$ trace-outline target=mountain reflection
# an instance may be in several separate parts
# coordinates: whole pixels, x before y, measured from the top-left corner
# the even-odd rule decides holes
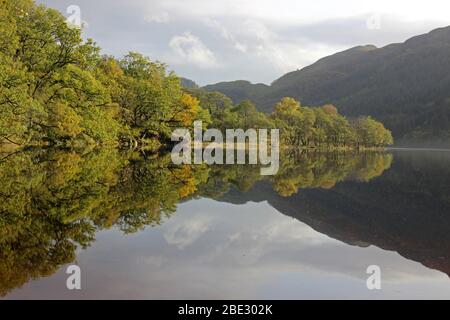
[[[96,231],[117,227],[125,233],[134,233],[148,226],[158,225],[175,211],[178,203],[200,197],[232,202],[267,200],[281,212],[303,220],[297,209],[300,205],[296,201],[303,201],[302,194],[312,190],[328,190],[345,181],[368,182],[390,168],[393,158],[391,154],[381,153],[290,153],[282,156],[278,175],[271,177],[261,177],[259,166],[174,166],[169,155],[142,156],[132,153],[121,153],[116,150],[103,149],[90,151],[33,150],[0,155],[0,296],[34,279],[51,275],[60,267],[76,260],[76,248],[85,248],[94,242]],[[329,212],[320,207],[316,219],[328,219]],[[323,229],[318,231],[333,234],[340,224],[336,224],[333,230]],[[320,200],[326,204],[329,200],[324,198]],[[305,204],[311,200],[306,197]],[[356,237],[365,238],[358,233]],[[377,224],[383,224],[382,218]],[[315,220],[309,223],[314,226]]]
[[[279,212],[292,217],[308,225],[318,232],[348,244],[363,247],[374,245],[382,249],[397,252],[405,258],[419,262],[429,268],[440,270],[450,276],[450,202],[450,152],[404,151],[394,153],[394,160],[389,171],[371,182],[362,184],[345,181],[331,190],[316,189],[299,192],[288,198],[283,198],[265,183],[259,183],[249,192],[245,194],[233,191],[223,197],[223,201],[237,204],[252,201],[266,201]],[[377,160],[365,169],[359,171],[366,173],[365,177],[358,176],[360,181],[382,172],[377,170]]]

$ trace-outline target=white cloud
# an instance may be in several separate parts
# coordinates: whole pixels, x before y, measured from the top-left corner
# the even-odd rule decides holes
[[[169,45],[170,47],[180,60],[173,62],[176,64],[190,63],[202,68],[209,68],[217,66],[216,58],[213,52],[197,37],[193,35],[189,32],[186,32],[182,35],[175,36],[170,40]]]

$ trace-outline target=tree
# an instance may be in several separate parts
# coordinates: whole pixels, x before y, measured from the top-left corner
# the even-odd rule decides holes
[[[174,128],[190,125],[194,120],[200,120],[209,121],[208,113],[200,108],[198,100],[183,92],[181,87],[179,78],[173,73],[167,73],[165,65],[158,62],[153,62],[140,54],[131,52],[120,61],[120,65],[124,73],[120,80],[121,85],[125,88],[118,98],[118,103],[123,109],[124,120],[127,125],[132,128],[134,135],[140,138],[155,137],[163,139],[167,139]]]
[[[338,111],[336,107],[334,105],[330,104],[325,104],[327,105],[322,106],[322,108],[326,114],[331,115],[338,115]]]
[[[114,132],[119,123],[110,116],[109,104],[111,101],[108,93],[92,75],[99,57],[99,50],[91,40],[83,41],[80,30],[68,26],[64,18],[58,11],[41,6],[37,6],[31,1],[23,0],[19,1],[3,0],[2,14],[9,25],[0,24],[0,33],[10,39],[10,44],[0,53],[0,105],[5,112],[1,114],[0,127],[0,135],[5,140],[17,140],[19,144],[32,143],[39,143],[45,140],[56,143],[58,139],[81,139],[85,134],[95,143],[112,142],[115,138],[105,134],[92,134],[92,122],[103,122],[109,128],[109,132]],[[63,119],[70,120],[66,125],[60,125]],[[10,129],[5,129],[7,121],[12,124]]]
[[[385,128],[383,124],[375,120],[370,117],[362,117],[354,121],[352,125],[357,134],[357,140],[358,146],[370,147],[373,146],[378,147],[391,145],[393,144],[393,140],[391,132]]]
[[[235,107],[231,108],[231,112],[236,114],[236,119],[234,123],[233,123],[235,128],[240,128],[245,130],[249,129],[272,128],[273,124],[271,120],[264,114],[260,112],[258,112],[256,106],[252,102],[248,100],[244,100]]]

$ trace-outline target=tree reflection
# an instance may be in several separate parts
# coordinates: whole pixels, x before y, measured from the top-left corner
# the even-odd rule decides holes
[[[187,199],[198,197],[218,198],[235,188],[243,192],[250,190],[256,182],[266,178],[281,196],[290,196],[305,188],[331,188],[337,183],[346,179],[356,179],[360,181],[367,181],[382,174],[391,164],[392,156],[384,153],[342,154],[299,153],[284,155],[281,159],[281,165],[278,175],[271,177],[261,177],[259,166],[173,166],[169,155],[153,155],[149,157],[121,153],[114,148],[90,151],[35,150],[0,156],[0,180],[2,184],[0,192],[0,295],[5,295],[11,290],[21,286],[30,280],[51,275],[63,265],[74,261],[76,249],[88,247],[95,239],[95,231],[115,227],[126,233],[133,233],[148,226],[158,225],[175,211],[178,203]]]

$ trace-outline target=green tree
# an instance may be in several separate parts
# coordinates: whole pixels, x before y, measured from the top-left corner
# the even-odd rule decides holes
[[[41,5],[37,6],[31,1],[23,0],[17,1],[3,0],[2,14],[7,25],[0,25],[2,35],[6,33],[6,38],[10,38],[10,43],[0,54],[0,88],[2,113],[0,123],[0,133],[2,138],[23,144],[31,142],[39,143],[46,140],[52,143],[62,140],[89,137],[94,143],[109,143],[113,141],[118,127],[118,122],[110,116],[109,108],[111,100],[109,95],[101,84],[92,74],[99,56],[99,50],[91,40],[83,41],[80,30],[68,26],[64,17],[57,11]],[[108,128],[108,132],[98,132],[100,121]],[[5,128],[8,122],[12,124],[10,129]],[[70,120],[63,125],[60,121]]]

